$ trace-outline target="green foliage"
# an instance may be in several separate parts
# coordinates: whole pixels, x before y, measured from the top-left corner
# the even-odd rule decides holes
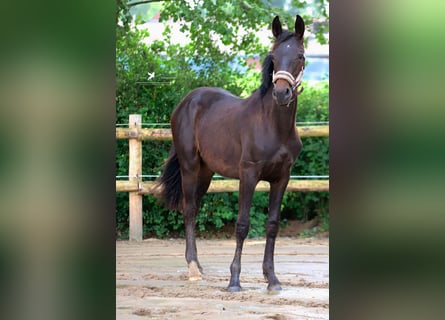
[[[143,198],[143,231],[145,235],[152,235],[160,238],[163,237],[170,236],[172,232],[180,233],[178,234],[183,237],[183,224],[181,215],[173,211],[169,211],[160,205],[153,196],[149,196]]]
[[[310,229],[306,229],[300,232],[299,235],[301,237],[311,237],[315,236],[320,233],[329,231],[329,214],[325,213],[319,216],[320,222],[317,226],[315,226]]]
[[[152,1],[154,2],[146,3],[141,3],[137,5],[134,5],[130,6],[130,10],[129,10],[131,14],[136,16],[142,21],[148,21],[152,19],[159,11],[162,7],[162,5],[161,1]],[[136,1],[131,1],[132,4]]]
[[[265,232],[266,223],[268,215],[267,216],[268,208],[268,193],[255,193],[253,197],[252,204],[250,212],[250,221],[251,223],[249,232],[248,237],[253,238],[257,237],[264,236]]]
[[[142,40],[149,34],[132,26],[130,12],[122,2],[118,1],[118,22],[116,30],[116,124],[127,124],[129,114],[142,114],[142,123],[168,123],[172,111],[183,97],[194,88],[201,86],[213,86],[222,87],[239,96],[248,97],[260,84],[261,74],[255,70],[240,71],[232,69],[229,64],[238,53],[266,55],[267,49],[259,46],[253,31],[269,24],[274,15],[278,14],[286,24],[294,21],[294,13],[285,12],[281,9],[268,7],[263,0],[235,2],[231,1],[214,0],[210,1],[164,1],[161,18],[171,17],[177,21],[181,19],[191,22],[189,26],[184,24],[184,29],[190,33],[191,43],[181,47],[170,42],[170,32],[166,29],[164,41],[156,41],[147,46]],[[215,231],[226,225],[235,224],[238,210],[238,193],[206,194],[196,220],[197,231]],[[150,194],[143,198],[144,235],[157,237],[184,236],[184,227],[181,214],[167,210]],[[316,216],[327,215],[329,193],[286,193],[283,202],[283,219],[310,219]],[[303,150],[292,171],[292,175],[328,175],[328,138],[303,138]],[[297,121],[328,121],[328,86],[327,82],[317,88],[302,84],[306,87],[303,94],[299,96]],[[143,143],[143,174],[159,174],[163,162],[167,157],[172,142],[147,141]],[[264,236],[267,217],[268,193],[255,193],[252,203],[250,237]],[[128,193],[116,193],[116,219],[117,237],[128,238]],[[128,175],[128,140],[118,140],[116,146],[116,175]],[[222,52],[211,42],[211,34],[218,36],[231,50]],[[148,80],[148,72],[156,74],[156,81]],[[246,34],[241,35],[241,29],[246,30]],[[315,3],[325,3],[319,0]]]
[[[219,193],[215,194],[208,194],[203,198],[203,202],[197,218],[197,231],[203,231],[211,229],[218,230],[226,224],[235,222],[237,217],[238,196],[234,193]]]
[[[292,1],[291,6],[286,7],[284,1],[256,0],[243,1],[213,0],[208,1],[193,0],[189,1],[165,1],[160,20],[166,21],[170,18],[176,22],[183,21],[182,30],[189,33],[195,44],[195,54],[204,57],[213,57],[221,61],[233,54],[243,51],[248,55],[255,54],[265,49],[260,47],[255,32],[261,27],[269,26],[271,21],[276,15],[280,15],[280,20],[293,27],[296,13],[302,15],[309,30],[314,21],[321,18],[328,21],[328,15],[325,8],[328,0],[313,0],[310,5],[305,1]],[[221,52],[218,46],[214,46],[214,38],[219,38],[229,51],[229,53]],[[312,30],[318,38],[323,39],[324,27],[317,30]]]

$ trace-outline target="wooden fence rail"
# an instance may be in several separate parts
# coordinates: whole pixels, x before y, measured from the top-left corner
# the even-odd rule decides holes
[[[142,181],[142,141],[149,140],[172,140],[171,129],[149,128],[141,128],[141,115],[129,115],[129,128],[116,128],[116,139],[129,139],[129,179],[124,181],[120,180],[116,180],[116,192],[129,192],[129,238],[133,241],[142,241],[142,200],[143,194],[154,194],[157,192],[154,188],[154,182],[150,181]],[[292,192],[329,191],[329,180],[290,180],[286,190],[288,192]],[[238,191],[239,180],[224,179],[222,180],[212,180],[208,192],[234,192]],[[324,126],[298,126],[298,130],[300,137],[329,137],[329,126]],[[261,192],[269,192],[269,186],[268,182],[260,181],[254,191]]]
[[[171,129],[161,128],[133,128],[116,128],[116,139],[126,139],[149,140],[156,140],[160,141],[164,140],[172,140]],[[322,126],[302,126],[298,127],[298,130],[300,137],[325,137],[329,136],[329,126],[326,125]]]
[[[286,191],[290,192],[301,191],[299,192],[322,191],[329,191],[329,180],[319,180],[290,180],[287,187]],[[139,194],[156,194],[157,192],[154,187],[155,182],[151,181],[116,181],[116,192],[136,192]],[[236,192],[239,188],[239,180],[226,179],[222,180],[213,180],[210,185],[208,191],[209,193]],[[255,191],[260,192],[269,192],[269,183],[261,180],[256,187]]]

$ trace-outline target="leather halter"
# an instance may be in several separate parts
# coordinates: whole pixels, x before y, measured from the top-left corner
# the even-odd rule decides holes
[[[301,80],[303,76],[304,70],[304,66],[300,71],[296,78],[290,73],[286,71],[279,71],[275,73],[275,71],[273,71],[273,75],[272,82],[275,84],[278,79],[282,79],[287,81],[290,85],[292,87],[292,91],[294,91],[301,82]]]
[[[292,97],[289,101],[287,105],[288,108],[290,104],[290,103],[294,101],[297,96],[302,92],[304,88],[303,87],[300,91],[296,92],[297,87],[301,84],[301,80],[303,76],[304,70],[304,64],[296,78],[290,73],[286,71],[276,71],[278,72],[273,71],[272,79],[272,83],[275,85],[276,81],[280,79],[286,80],[290,85],[292,89]]]

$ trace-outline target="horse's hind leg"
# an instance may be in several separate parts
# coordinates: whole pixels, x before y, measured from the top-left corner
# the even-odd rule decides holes
[[[202,279],[199,261],[198,263],[197,250],[195,236],[195,227],[196,215],[198,210],[196,198],[197,178],[197,170],[200,169],[193,170],[181,168],[183,196],[182,212],[184,221],[186,241],[186,246],[185,257],[188,265],[189,273],[189,280],[198,280]]]
[[[210,183],[213,173],[207,169],[201,168],[199,156],[196,156],[195,160],[187,166],[181,170],[182,176],[183,200],[183,215],[186,237],[186,251],[185,255],[188,266],[189,273],[188,280],[202,280],[202,268],[198,260],[195,234],[196,216],[198,212],[202,197],[206,192]]]

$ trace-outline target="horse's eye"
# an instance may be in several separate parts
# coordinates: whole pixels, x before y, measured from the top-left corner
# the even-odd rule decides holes
[[[298,57],[300,60],[305,58],[303,54],[299,54]]]

